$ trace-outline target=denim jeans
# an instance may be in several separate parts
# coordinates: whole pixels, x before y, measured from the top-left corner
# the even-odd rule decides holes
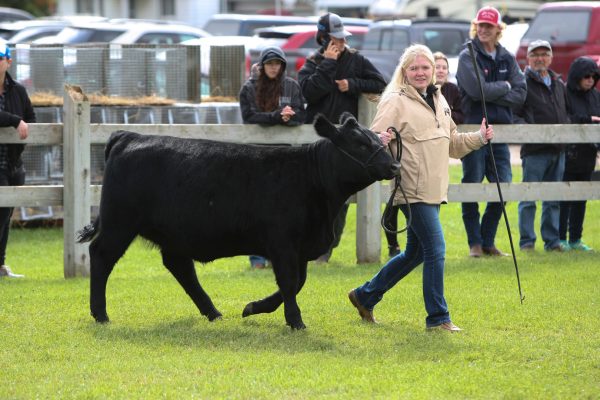
[[[525,156],[522,160],[523,174],[523,182],[561,182],[563,176],[565,164],[565,157],[563,152],[556,154],[534,154]],[[559,220],[560,210],[559,201],[542,201],[541,229],[540,230],[544,245],[545,250],[551,249],[559,245],[560,240],[559,235]],[[536,211],[536,201],[520,201],[518,207],[518,215],[520,238],[519,247],[534,245],[536,238],[534,223]]]
[[[368,309],[372,310],[378,302],[382,300],[384,294],[409,273],[423,262],[423,295],[427,314],[426,323],[427,327],[436,326],[451,321],[444,295],[445,240],[439,217],[440,206],[421,203],[415,203],[410,205],[412,216],[411,224],[407,232],[407,239],[405,251],[390,259],[372,279],[356,289],[356,295],[359,302]],[[407,206],[402,204],[399,209],[407,216]]]
[[[480,221],[480,216],[478,203],[462,203],[462,215],[469,246],[480,245],[484,247],[493,247],[498,226],[502,213],[502,206],[500,202],[489,202],[487,205],[484,213]],[[461,183],[481,183],[485,176],[489,182],[496,182],[493,165],[488,146],[485,146],[470,153],[462,159],[463,177]],[[498,176],[500,182],[512,182],[512,174],[510,160],[510,152],[507,144],[493,144],[492,149],[497,168]]]
[[[586,209],[586,200],[582,201],[565,201],[560,203],[559,236],[561,240],[567,240],[567,232],[568,232],[568,241],[572,243],[582,239],[583,226]],[[570,172],[564,172],[563,181],[590,181],[592,176],[593,171],[576,173]]]

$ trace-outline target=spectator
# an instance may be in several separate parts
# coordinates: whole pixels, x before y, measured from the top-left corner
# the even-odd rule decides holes
[[[385,86],[385,80],[369,60],[363,57],[358,51],[347,46],[346,37],[352,35],[345,30],[340,17],[333,13],[328,13],[319,18],[317,25],[316,41],[321,47],[315,53],[308,57],[304,65],[299,72],[298,77],[302,92],[307,102],[307,108],[306,123],[311,123],[317,113],[322,113],[332,121],[338,121],[342,113],[346,111],[358,118],[358,99],[362,93],[381,93]],[[345,223],[348,207],[346,203],[334,221],[334,240],[329,250],[316,261],[323,262],[328,262],[333,249],[339,244]]]
[[[457,85],[448,81],[449,65],[447,57],[441,52],[434,52],[436,84],[441,86],[441,93],[444,97],[451,108],[452,118],[456,125],[462,124],[464,119],[464,115],[461,109],[461,98],[460,91]]]
[[[600,71],[595,61],[587,57],[578,57],[571,65],[568,73],[567,84],[567,95],[570,102],[571,110],[570,116],[572,123],[581,124],[600,123],[600,94],[595,87],[600,77]],[[569,201],[560,203],[560,219],[559,232],[561,241],[564,246],[574,250],[591,251],[592,249],[582,241],[583,226],[586,208],[586,201]],[[566,153],[566,163],[563,181],[590,181],[596,164],[597,150],[596,145],[589,143],[568,145]]]
[[[552,62],[552,48],[546,40],[534,40],[528,45],[527,56],[528,65],[525,70],[527,89],[527,95],[526,100],[522,107],[516,109],[515,122],[525,124],[569,124],[568,105],[565,85],[561,78],[549,68]],[[562,180],[565,162],[564,155],[564,144],[522,144],[520,155],[522,160],[523,176],[523,182],[558,182]],[[542,201],[541,232],[545,250],[552,251],[566,251],[566,247],[561,244],[559,236],[559,217],[560,209],[558,201]],[[520,241],[519,243],[521,250],[533,250],[535,246],[536,236],[534,225],[536,210],[536,201],[520,201],[518,207]]]
[[[0,81],[2,85],[0,89],[0,127],[14,127],[17,131],[21,140],[25,140],[28,136],[28,123],[35,122],[35,114],[30,100],[24,87],[15,81],[7,71],[12,63],[10,49],[6,44],[0,44]],[[24,184],[25,176],[25,171],[21,157],[25,144],[0,144],[0,186],[18,186]],[[10,224],[13,208],[9,207],[0,208],[0,277],[22,278],[23,275],[13,273],[9,266],[5,265],[6,253]]]
[[[504,28],[500,14],[494,7],[483,7],[478,12],[476,18],[472,21],[470,34],[481,78],[489,123],[496,124],[509,124],[513,122],[512,108],[521,106],[525,100],[527,90],[524,76],[519,68],[515,59],[499,42]],[[477,203],[462,203],[462,214],[470,250],[469,255],[474,258],[482,255],[503,256],[507,255],[496,247],[495,240],[498,224],[502,214],[502,204],[498,202],[489,202],[481,219]],[[476,73],[468,48],[460,52],[457,73],[458,85],[461,91],[462,107],[465,117],[464,124],[474,124],[480,122],[483,111]],[[462,183],[481,183],[485,176],[490,183],[496,181],[489,149],[483,148],[472,152],[462,159],[463,174]],[[512,178],[509,149],[507,144],[495,144],[492,149],[500,182],[510,182]]]
[[[390,82],[384,92],[371,128],[378,132],[395,126],[401,135],[405,149],[402,154],[401,167],[402,185],[407,197],[408,205],[400,193],[393,201],[407,217],[409,207],[412,214],[412,222],[408,229],[406,250],[389,260],[371,280],[348,293],[351,303],[357,308],[362,319],[374,323],[373,309],[387,291],[423,262],[423,295],[427,313],[426,328],[453,331],[461,330],[452,323],[444,295],[445,240],[439,217],[440,205],[447,202],[449,157],[457,158],[481,147],[493,137],[493,128],[484,126],[486,121],[482,121],[480,131],[471,133],[458,133],[457,128],[451,117],[450,107],[435,85],[434,73],[435,63],[431,51],[424,45],[412,45],[405,50]],[[382,133],[383,143],[393,138]]]
[[[243,86],[240,92],[240,107],[244,123],[270,125],[280,125],[293,126],[303,124],[305,117],[304,102],[298,82],[284,75],[287,63],[284,52],[278,47],[268,47],[261,52],[259,65],[255,69],[255,73]],[[267,261],[263,256],[250,255],[251,268],[260,269],[265,268]]]

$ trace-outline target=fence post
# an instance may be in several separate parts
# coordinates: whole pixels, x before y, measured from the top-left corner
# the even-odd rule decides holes
[[[381,251],[381,229],[380,225],[381,211],[381,193],[380,182],[376,182],[357,194],[356,231],[356,241],[357,263],[379,263]],[[372,95],[361,95],[359,102],[358,121],[363,125],[369,127],[376,113],[376,101],[379,98]]]
[[[75,233],[90,222],[90,103],[80,87],[65,84],[64,97],[63,152],[63,180],[64,184],[63,195],[63,201],[64,215],[63,220],[64,242],[64,278],[79,276],[89,276],[89,267],[88,244],[75,244]]]

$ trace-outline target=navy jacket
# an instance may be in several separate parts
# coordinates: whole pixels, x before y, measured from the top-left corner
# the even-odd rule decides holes
[[[594,87],[590,90],[584,92],[579,87],[579,83],[582,78],[587,75],[594,75],[594,86],[600,78],[600,71],[596,63],[593,59],[586,57],[578,57],[571,65],[568,73],[567,84],[567,94],[570,104],[570,117],[572,122],[578,124],[588,124],[592,123],[591,116],[600,116],[600,92]],[[565,169],[569,172],[576,173],[586,173],[595,170],[597,149],[596,144],[588,143],[581,144],[572,144],[567,146],[566,163]]]
[[[509,124],[513,122],[513,116],[512,109],[522,105],[525,101],[527,89],[524,75],[518,66],[515,57],[511,54],[501,45],[497,45],[495,59],[485,52],[478,38],[472,40],[482,83],[489,123],[496,124]],[[457,72],[457,82],[461,91],[462,109],[465,116],[464,124],[480,124],[483,116],[480,91],[469,51],[466,47],[459,55],[459,62]]]
[[[515,109],[515,115],[514,122],[521,124],[570,124],[570,119],[568,113],[569,108],[565,85],[560,76],[550,70],[548,71],[551,79],[551,84],[549,88],[537,73],[527,67],[525,72],[527,87],[527,95],[525,103],[520,107]],[[565,146],[561,144],[549,143],[538,143],[534,144],[524,144],[521,148],[521,158],[533,154],[557,154],[561,152]]]

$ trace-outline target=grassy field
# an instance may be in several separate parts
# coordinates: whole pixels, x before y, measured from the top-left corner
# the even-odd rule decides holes
[[[503,398],[511,399],[558,398],[600,399],[600,316],[599,309],[600,253],[544,253],[539,242],[537,251],[530,254],[517,253],[525,297],[524,306],[519,301],[512,258],[470,260],[458,204],[443,206],[442,218],[447,240],[446,293],[453,321],[465,330],[457,334],[425,331],[420,267],[390,291],[374,312],[381,323],[375,327],[361,322],[346,297],[347,291],[369,279],[380,266],[355,264],[354,207],[350,209],[347,230],[329,265],[310,265],[307,283],[298,298],[308,330],[293,333],[285,326],[282,307],[272,314],[241,319],[241,311],[247,302],[266,296],[276,290],[271,270],[251,271],[244,256],[196,266],[200,280],[225,318],[212,324],[200,316],[191,301],[161,264],[159,251],[138,240],[113,271],[106,294],[111,324],[97,325],[88,314],[88,279],[63,279],[61,229],[13,229],[9,247],[9,264],[26,279],[0,280],[0,356],[0,399],[105,398],[226,398],[245,399],[268,398],[302,399],[325,398]],[[584,239],[600,251],[600,202],[589,203]],[[516,203],[508,205],[513,235],[517,241]],[[501,226],[498,247],[509,251],[506,230]]]

